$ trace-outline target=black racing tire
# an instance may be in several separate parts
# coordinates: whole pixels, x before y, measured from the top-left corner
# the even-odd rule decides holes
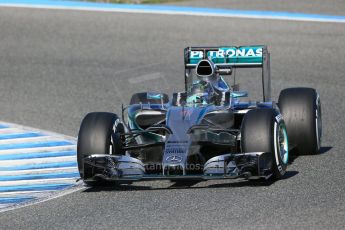
[[[288,140],[284,122],[281,118],[281,116],[276,110],[272,109],[254,109],[245,114],[242,124],[241,129],[241,149],[243,153],[252,152],[268,152],[272,154],[272,162],[270,162],[272,175],[271,179],[279,179],[285,174],[288,163],[289,150],[288,149]]]
[[[78,136],[77,149],[77,156],[78,168],[81,178],[84,179],[91,178],[94,173],[91,166],[84,165],[84,158],[90,155],[95,154],[114,154],[114,147],[112,144],[112,134],[125,131],[123,125],[116,114],[104,112],[94,112],[86,115],[81,124]],[[86,183],[90,185],[94,185],[94,183]]]
[[[147,96],[147,92],[140,92],[142,93],[137,93],[133,94],[130,101],[130,105],[137,104],[141,104],[139,103],[146,104],[161,104],[161,99],[148,99]],[[163,94],[163,102],[164,104],[169,102],[169,98],[167,94]]]
[[[320,98],[315,89],[309,88],[289,88],[281,91],[278,102],[278,105],[285,122],[289,138],[289,142],[292,147],[296,147],[298,154],[305,155],[315,154],[319,152],[321,144],[322,128],[321,105]]]

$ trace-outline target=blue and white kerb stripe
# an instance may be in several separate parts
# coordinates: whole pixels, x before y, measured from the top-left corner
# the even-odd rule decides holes
[[[178,15],[204,16],[219,17],[242,18],[264,19],[279,20],[303,21],[316,22],[322,22],[345,23],[345,15],[334,15],[312,14],[288,12],[270,11],[246,10],[210,8],[173,6],[163,5],[130,4],[116,4],[95,2],[63,0],[0,0],[0,7],[22,7],[44,9],[54,9],[73,10],[90,11],[113,12],[136,13],[161,14]]]
[[[10,207],[18,207],[24,204],[33,203],[59,195],[62,191],[75,190],[79,188],[76,181],[79,176],[76,160],[76,139],[62,135],[2,122],[0,122],[0,211],[6,210]]]

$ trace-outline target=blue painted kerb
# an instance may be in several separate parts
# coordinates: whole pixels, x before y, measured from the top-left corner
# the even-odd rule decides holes
[[[225,9],[206,8],[190,7],[171,6],[161,5],[149,5],[127,4],[98,3],[92,2],[65,1],[53,0],[14,0],[10,1],[0,0],[0,4],[5,5],[7,4],[10,5],[18,4],[38,6],[56,7],[81,8],[105,9],[114,10],[142,11],[153,12],[151,11],[166,13],[164,12],[181,13],[195,13],[201,15],[203,14],[208,15],[239,16],[258,17],[281,18],[298,20],[311,20],[330,21],[334,21],[345,22],[345,16],[341,15],[332,15],[312,14],[272,11],[243,10]]]

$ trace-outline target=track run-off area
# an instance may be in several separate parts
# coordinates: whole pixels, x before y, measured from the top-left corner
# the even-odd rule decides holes
[[[228,229],[343,229],[345,210],[344,192],[345,188],[344,170],[345,154],[344,120],[345,106],[343,98],[345,86],[344,74],[345,46],[344,39],[345,35],[344,16],[339,15],[272,11],[266,12],[260,9],[242,10],[165,6],[117,5],[81,2],[61,1],[0,1],[0,120],[5,121],[0,123],[0,207],[7,211],[0,212],[0,229],[74,229],[97,228],[150,229],[154,228],[195,229],[213,228]],[[182,187],[166,181],[140,182],[118,187],[87,188],[75,183],[78,176],[75,160],[75,142],[80,123],[86,113],[94,111],[107,111],[121,114],[121,103],[127,104],[133,93],[149,90],[158,90],[170,93],[183,90],[183,48],[192,45],[225,45],[266,44],[271,54],[272,88],[273,99],[277,100],[280,90],[288,87],[303,86],[316,88],[321,97],[323,114],[323,140],[320,154],[312,156],[300,156],[291,161],[286,176],[281,180],[271,184],[242,181],[208,181]],[[260,94],[259,79],[251,72],[236,77],[252,95]],[[15,202],[29,204],[17,209],[12,208]]]

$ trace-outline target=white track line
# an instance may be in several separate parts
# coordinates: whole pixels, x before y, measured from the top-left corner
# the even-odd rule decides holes
[[[44,152],[48,152],[63,151],[76,150],[76,146],[74,145],[65,145],[67,146],[62,146],[44,147],[30,148],[16,149],[0,150],[0,155],[15,154],[19,154],[23,153],[23,154],[27,153]]]
[[[81,182],[79,182],[75,185],[65,190],[53,191],[52,193],[48,193],[47,192],[48,196],[40,199],[41,200],[36,200],[31,202],[23,203],[20,204],[0,205],[0,213],[28,206],[34,204],[38,204],[43,202],[61,197],[78,191],[84,189],[86,189],[85,188]]]
[[[6,208],[13,205],[14,204],[0,204],[0,212],[3,212],[1,211],[6,210]]]
[[[18,132],[6,133],[2,134],[1,132],[0,135],[1,138],[1,135],[22,135],[29,134],[27,133],[38,135],[34,137],[47,136],[41,133],[36,131],[32,132],[25,130],[18,130]],[[2,140],[18,139],[20,137],[9,137],[11,138],[3,139]],[[30,138],[28,137],[21,137],[24,138]]]
[[[21,160],[23,159],[17,160],[1,160],[0,162],[0,166],[3,167],[19,166],[35,164],[36,164],[57,163],[62,162],[76,161],[76,156],[65,156],[61,157],[55,157],[43,158],[29,159]]]
[[[35,131],[43,133],[46,135],[51,136],[57,136],[66,139],[68,141],[70,141],[76,143],[76,138],[74,137],[69,136],[53,132],[30,127],[7,122],[0,121],[0,124],[3,124],[8,126],[12,128],[15,128],[29,132],[35,132]],[[1,7],[1,3],[0,5]]]
[[[38,197],[42,196],[46,193],[48,192],[45,190],[36,190],[34,191],[16,191],[6,192],[2,192],[0,193],[0,197],[7,197],[19,195],[24,196],[24,195]],[[55,192],[57,190],[50,190],[51,192]]]
[[[191,11],[172,9],[175,7],[171,7],[171,11],[167,8],[163,10],[152,7],[151,9],[147,8],[143,9],[132,7],[126,7],[128,8],[120,7],[117,8],[115,4],[113,7],[93,7],[89,5],[79,6],[50,5],[44,4],[34,3],[30,4],[22,3],[1,3],[0,6],[5,7],[31,8],[40,9],[68,10],[86,11],[90,11],[130,13],[154,14],[167,15],[178,15],[195,16],[218,17],[238,18],[255,19],[285,20],[290,21],[322,22],[345,23],[345,19],[339,17],[339,18],[322,17],[327,15],[311,15],[301,13],[301,15],[307,15],[305,16],[297,16],[292,13],[287,12],[288,16],[280,13],[287,13],[285,12],[273,12],[277,14],[266,14],[268,15],[261,14],[249,13],[238,11],[238,13],[221,13],[216,11],[216,9],[209,9],[205,8],[206,11],[200,11],[201,8],[196,8],[200,10],[193,10],[193,7],[189,7]]]
[[[15,128],[1,128],[0,130],[0,134],[8,134],[19,133],[23,133],[23,129]]]
[[[78,177],[74,177],[72,178],[60,178],[42,179],[26,180],[8,181],[0,181],[0,188],[6,186],[16,186],[31,185],[50,184],[48,185],[61,184],[75,184]]]
[[[74,172],[78,172],[78,171],[77,167],[63,167],[59,168],[50,168],[40,169],[26,170],[8,171],[0,171],[0,176],[9,176],[26,175],[36,175],[50,173],[61,173]]]
[[[59,141],[65,141],[64,139],[54,136],[38,136],[40,137],[36,137],[18,138],[10,139],[0,140],[0,148],[2,144],[3,145],[12,144],[37,143],[54,141],[58,142]]]

